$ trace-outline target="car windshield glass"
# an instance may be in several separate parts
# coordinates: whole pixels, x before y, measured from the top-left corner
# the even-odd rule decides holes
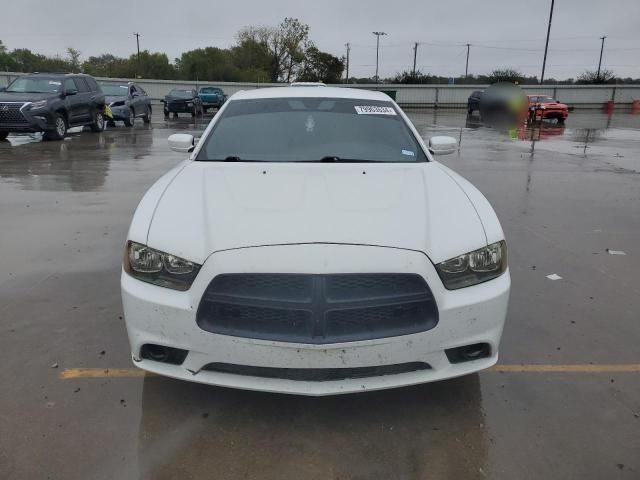
[[[101,87],[105,95],[110,96],[128,96],[129,86],[125,85],[101,84]]]
[[[173,89],[175,90],[171,90],[169,95],[173,97],[182,98],[192,98],[192,91],[190,90],[185,90]]]
[[[546,96],[538,96],[538,102],[549,103],[554,103],[555,101],[552,97]]]
[[[23,78],[25,77],[16,79],[13,83],[12,82],[6,90],[8,92],[35,93],[55,93],[60,91],[62,82],[59,80],[51,78]]]
[[[230,102],[206,139],[197,159],[203,161],[219,161],[233,159],[237,161],[293,162],[336,161],[409,162],[426,161],[426,157],[408,126],[391,102],[335,98],[274,98],[253,100],[238,100]]]
[[[216,88],[210,88],[206,87],[208,88],[203,88],[199,91],[202,93],[221,93],[220,89]]]

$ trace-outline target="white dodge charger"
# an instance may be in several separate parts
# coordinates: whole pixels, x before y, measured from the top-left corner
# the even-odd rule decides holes
[[[197,142],[190,134],[171,135],[170,148],[191,156],[157,181],[144,196],[136,211],[128,235],[121,282],[124,310],[134,363],[142,369],[180,379],[235,388],[314,395],[356,392],[411,385],[468,374],[495,365],[508,304],[510,281],[504,235],[496,215],[484,196],[466,180],[433,159],[431,155],[455,151],[455,140],[449,137],[431,137],[428,148],[399,106],[383,93],[358,89],[296,86],[239,92],[228,100]]]

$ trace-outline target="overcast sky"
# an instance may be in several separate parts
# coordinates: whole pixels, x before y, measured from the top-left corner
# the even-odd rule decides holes
[[[351,43],[351,76],[372,76],[375,71],[375,38],[371,31],[385,31],[388,35],[381,38],[380,76],[389,76],[412,65],[413,57],[413,42],[419,42],[417,66],[423,72],[452,76],[465,73],[466,43],[472,43],[469,64],[469,73],[486,73],[498,67],[514,67],[527,74],[540,74],[550,4],[550,0],[442,0],[437,2],[425,0],[260,0],[213,1],[209,0],[170,1],[160,0],[90,0],[63,2],[44,0],[21,0],[12,2],[2,1],[0,39],[10,49],[24,47],[46,54],[62,54],[67,46],[79,49],[84,57],[105,53],[127,56],[135,51],[134,31],[141,32],[141,48],[166,53],[172,60],[186,50],[207,46],[228,47],[234,43],[235,33],[245,25],[276,25],[286,16],[296,17],[310,26],[310,37],[321,49],[338,56],[344,55],[346,41]],[[640,0],[557,0],[555,4],[546,77],[563,78],[574,77],[584,69],[596,69],[600,48],[600,36],[607,35],[602,67],[612,69],[620,76],[640,77]]]

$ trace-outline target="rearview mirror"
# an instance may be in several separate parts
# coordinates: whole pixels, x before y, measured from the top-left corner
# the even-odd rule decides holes
[[[448,136],[434,136],[429,139],[429,149],[433,155],[443,155],[450,154],[455,152],[457,147],[457,142],[455,138]]]
[[[193,136],[189,134],[173,134],[168,137],[168,143],[171,150],[182,153],[188,153],[194,150],[195,144],[195,140]]]

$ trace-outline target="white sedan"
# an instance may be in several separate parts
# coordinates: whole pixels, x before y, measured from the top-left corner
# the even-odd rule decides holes
[[[452,153],[457,145],[451,137],[432,137],[428,148],[401,108],[383,93],[358,89],[296,86],[239,92],[231,97],[211,122],[197,143],[190,134],[171,135],[170,147],[191,156],[157,181],[147,192],[136,210],[128,235],[121,282],[124,311],[134,364],[143,369],[179,379],[235,388],[312,395],[347,393],[411,385],[469,374],[496,364],[508,302],[510,283],[504,235],[496,215],[484,196],[470,183],[432,158],[432,153]]]

